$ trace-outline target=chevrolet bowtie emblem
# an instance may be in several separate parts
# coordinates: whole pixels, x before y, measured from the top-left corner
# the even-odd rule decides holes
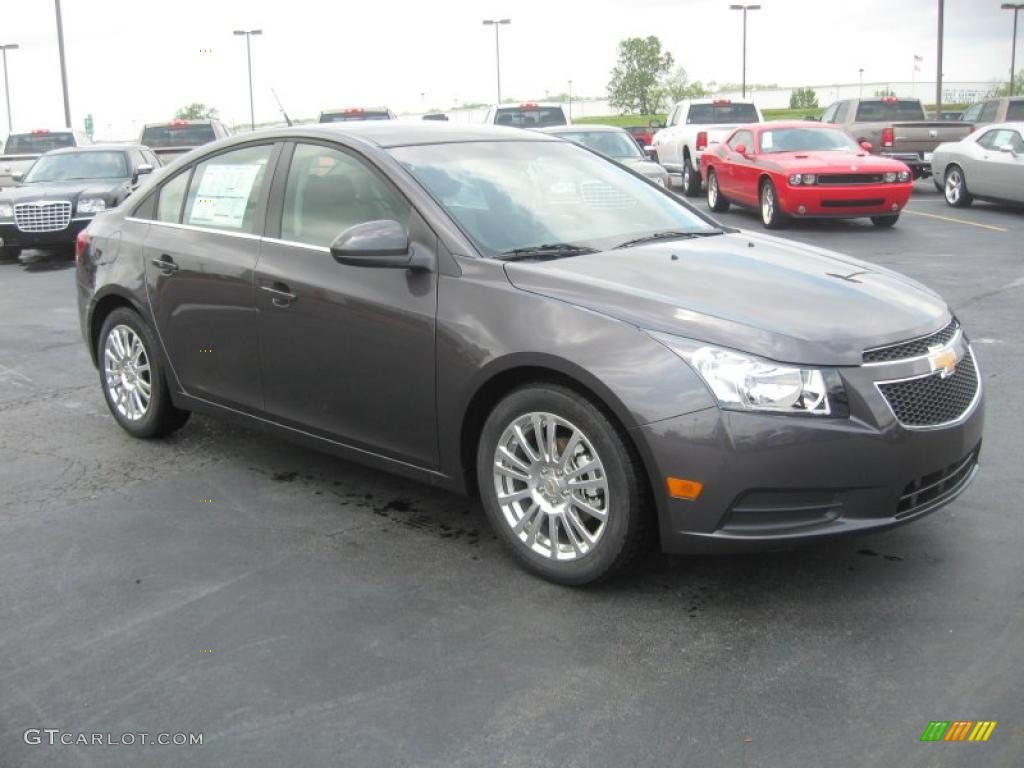
[[[940,378],[947,378],[955,373],[956,365],[958,361],[956,352],[953,347],[949,347],[943,348],[933,347],[929,356],[929,361],[932,372],[940,372]]]

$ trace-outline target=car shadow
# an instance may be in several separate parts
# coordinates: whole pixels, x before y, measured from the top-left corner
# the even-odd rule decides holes
[[[66,250],[55,250],[49,251],[33,250],[23,252],[19,258],[20,263],[26,272],[44,272],[68,269],[75,266],[74,255]]]

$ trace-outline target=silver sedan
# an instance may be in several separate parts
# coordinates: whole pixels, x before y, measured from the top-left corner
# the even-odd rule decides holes
[[[669,184],[669,174],[662,166],[648,159],[641,150],[638,143],[628,131],[620,127],[592,124],[577,124],[540,129],[540,132],[551,134],[584,146],[629,167],[658,184],[667,188]]]
[[[975,199],[1024,203],[1024,121],[985,125],[957,142],[943,143],[936,148],[932,160],[932,172],[936,187],[943,193],[948,204],[955,207],[966,207]]]

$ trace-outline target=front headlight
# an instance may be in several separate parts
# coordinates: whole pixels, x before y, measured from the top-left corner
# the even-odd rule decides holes
[[[13,204],[6,202],[0,202],[0,219],[6,219],[13,218]]]
[[[833,369],[808,368],[788,365],[731,350],[699,344],[660,333],[653,333],[655,337],[689,363],[705,382],[723,408],[737,410],[822,416],[846,417],[848,413],[845,391],[838,373]]]
[[[886,172],[884,175],[884,181],[887,183],[894,183],[897,179],[897,172]]]
[[[898,180],[901,182],[906,182],[910,181],[911,176],[910,172],[905,170],[898,173]]]
[[[788,180],[791,185],[800,185],[802,182],[802,178],[803,178],[801,174],[797,173],[798,174],[791,174]]]
[[[95,213],[103,211],[106,209],[106,203],[104,199],[100,198],[90,198],[79,200],[78,207],[78,213]]]

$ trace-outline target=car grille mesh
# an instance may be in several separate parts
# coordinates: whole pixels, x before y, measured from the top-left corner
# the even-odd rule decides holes
[[[888,362],[927,355],[931,347],[944,345],[952,339],[960,328],[958,321],[954,318],[946,327],[928,336],[888,346],[868,350],[863,353],[863,362],[867,363],[878,362]]]
[[[897,517],[909,515],[926,505],[936,502],[959,491],[968,480],[978,461],[980,450],[980,443],[970,454],[951,465],[914,480],[906,485],[900,498],[897,509]]]
[[[973,357],[969,354],[959,362],[952,376],[942,378],[939,372],[926,376],[899,382],[879,383],[877,386],[889,404],[895,416],[902,425],[910,427],[925,427],[942,425],[956,420],[965,414],[977,395],[979,382]]]
[[[884,182],[882,174],[861,174],[851,173],[849,174],[819,174],[817,178],[817,183],[821,185],[845,185],[868,184],[876,184]]]
[[[32,203],[18,204],[14,206],[15,222],[18,229],[23,232],[32,233],[61,231],[68,227],[71,217],[72,204],[68,201],[54,201],[42,204]]]

